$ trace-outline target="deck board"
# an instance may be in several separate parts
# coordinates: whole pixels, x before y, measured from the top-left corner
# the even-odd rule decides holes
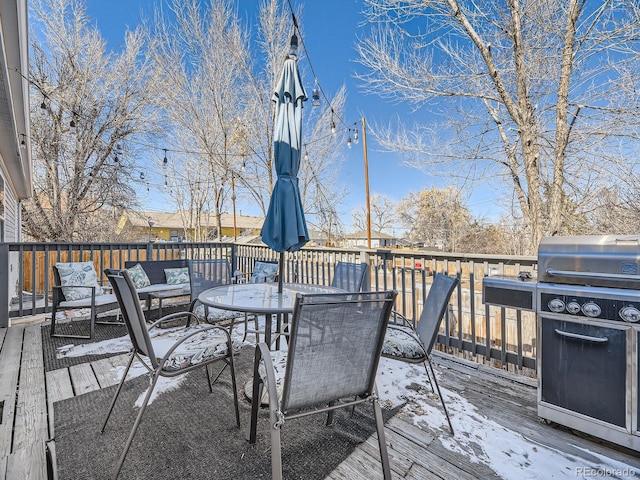
[[[76,396],[100,389],[100,385],[96,378],[95,374],[89,362],[84,364],[74,365],[69,368],[70,375]]]
[[[45,442],[49,437],[49,432],[47,420],[46,395],[46,389],[44,373],[44,363],[41,345],[41,329],[37,326],[29,326],[25,330],[19,381],[20,386],[17,400],[16,413],[14,428],[13,451],[24,449],[28,450],[34,443],[40,443],[43,447]]]
[[[0,420],[0,457],[8,457],[12,450],[12,444],[13,428],[16,406],[16,393],[17,393],[24,328],[11,328],[7,330],[0,354],[0,405],[2,413]]]

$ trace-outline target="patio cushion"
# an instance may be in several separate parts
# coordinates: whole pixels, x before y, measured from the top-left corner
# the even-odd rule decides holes
[[[196,365],[213,358],[223,357],[227,355],[227,337],[220,330],[214,329],[205,330],[199,334],[194,335],[181,344],[172,352],[162,368],[164,371],[176,371]],[[162,348],[168,344],[163,342],[153,339],[154,350],[157,356],[162,356],[166,353]],[[182,336],[190,334],[206,326],[198,325],[183,331],[176,335]],[[176,341],[174,340],[167,345],[170,346]]]
[[[277,263],[264,262],[256,262],[254,269],[248,283],[257,283],[274,282],[278,271],[279,267]]]
[[[137,289],[143,288],[151,285],[150,280],[140,263],[138,263],[132,267],[128,268],[127,271],[132,281]]]
[[[207,318],[205,320],[210,323],[212,323],[244,317],[244,313],[242,312],[233,311],[209,307],[208,312]],[[194,312],[200,319],[204,318],[205,308],[203,304],[199,304],[194,308]]]
[[[391,325],[389,325],[386,331],[382,352],[383,356],[411,359],[418,361],[425,358],[425,354],[421,344],[417,338],[415,333],[411,327]]]
[[[85,297],[76,300],[68,301],[63,301],[59,303],[59,308],[79,308],[84,307],[89,308],[91,305],[91,297]],[[112,303],[114,304],[114,310],[118,307],[117,303],[117,299],[115,294],[103,294],[95,297],[95,306],[98,307]]]
[[[163,284],[152,284],[148,286],[137,289],[137,294],[146,293],[182,290],[187,296],[190,292],[189,283],[185,284],[179,284],[175,285]]]
[[[281,402],[283,393],[283,387],[286,369],[287,359],[287,352],[278,350],[270,352],[271,358],[273,364],[276,383],[276,388],[278,400],[278,405]],[[265,385],[267,385],[266,372],[263,359],[261,359],[259,364],[258,371]]]
[[[91,297],[92,292],[91,288],[81,288],[84,287],[95,287],[95,295],[101,295],[103,291],[98,282],[98,278],[92,261],[86,262],[56,263],[55,266],[59,274],[64,296],[67,301],[72,301],[84,298]]]
[[[188,267],[182,267],[180,268],[172,268],[164,269],[166,279],[166,283],[170,285],[186,284],[190,283],[189,275],[189,271]]]

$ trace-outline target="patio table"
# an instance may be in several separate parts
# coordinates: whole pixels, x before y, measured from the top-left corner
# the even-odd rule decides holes
[[[282,292],[278,293],[278,283],[247,283],[245,284],[229,284],[215,287],[204,291],[198,296],[198,300],[204,305],[220,309],[265,315],[265,342],[271,347],[271,333],[273,322],[273,316],[277,314],[279,329],[281,316],[292,314],[297,293],[305,294],[334,293],[344,292],[344,290],[335,287],[305,284],[283,283]],[[275,347],[279,348],[279,339]]]

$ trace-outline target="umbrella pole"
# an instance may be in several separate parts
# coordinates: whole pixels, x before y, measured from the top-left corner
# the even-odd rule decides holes
[[[283,287],[284,265],[284,252],[280,252],[279,265],[278,286],[278,293],[282,293]]]

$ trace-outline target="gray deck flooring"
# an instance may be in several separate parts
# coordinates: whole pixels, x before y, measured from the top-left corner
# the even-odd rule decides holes
[[[450,410],[457,432],[453,438],[440,421],[431,425],[418,403],[411,401],[387,424],[386,435],[394,478],[419,479],[444,479],[553,478],[543,473],[539,476],[530,476],[531,471],[549,471],[557,478],[636,478],[640,477],[640,454],[561,428],[555,428],[541,422],[536,413],[536,388],[532,381],[517,381],[515,376],[502,371],[441,355],[434,355],[439,377],[448,398],[454,398]],[[60,370],[44,372],[40,324],[0,329],[0,479],[48,479],[46,445],[55,453],[55,443],[48,440],[53,438],[53,402],[115,384],[117,380],[113,367],[123,363],[124,356],[120,355]],[[332,480],[381,478],[377,440],[371,438],[363,444],[327,478]],[[559,469],[547,456],[541,460],[536,452],[552,452],[554,458],[566,459],[566,465]],[[600,472],[584,470],[595,463],[604,464],[608,470]],[[441,411],[437,397],[429,395],[428,406]],[[515,463],[506,469],[496,463],[502,457]],[[490,437],[485,430],[487,425],[504,438]],[[497,455],[486,454],[488,443],[500,450]],[[516,451],[521,444],[531,449],[530,454]],[[478,431],[468,430],[478,420]],[[527,458],[526,462],[518,465],[518,458]]]

